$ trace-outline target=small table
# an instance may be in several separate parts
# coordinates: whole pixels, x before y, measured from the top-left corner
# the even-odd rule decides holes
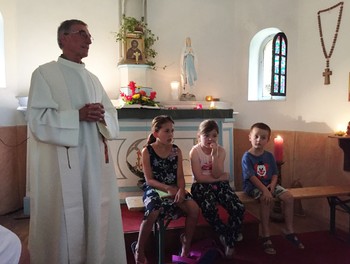
[[[338,140],[339,147],[343,150],[344,154],[344,163],[343,167],[344,171],[350,171],[350,136],[328,136],[331,138],[337,138]]]

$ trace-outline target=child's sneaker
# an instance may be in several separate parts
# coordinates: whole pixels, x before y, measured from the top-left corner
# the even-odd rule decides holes
[[[225,250],[225,254],[226,258],[231,259],[233,256],[235,252],[234,247],[232,247],[226,246]]]
[[[270,237],[264,237],[263,240],[263,246],[264,252],[271,255],[275,255],[276,253],[276,251],[270,239]]]
[[[219,240],[220,238],[220,241],[224,248],[226,248],[226,244],[225,239],[223,235],[220,235]]]
[[[239,242],[243,240],[243,234],[241,233],[239,233],[236,239],[237,242]]]
[[[221,244],[223,245],[225,250],[225,254],[226,258],[230,259],[231,258],[233,257],[235,251],[233,246],[231,247],[227,245],[225,240],[224,236],[220,235],[219,239],[220,239]]]

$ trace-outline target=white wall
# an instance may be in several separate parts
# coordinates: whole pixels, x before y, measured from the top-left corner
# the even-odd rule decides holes
[[[264,1],[258,0],[222,0],[218,1],[204,0],[151,0],[149,4],[149,15],[148,20],[151,27],[159,35],[160,39],[157,48],[159,55],[157,59],[158,66],[171,65],[165,70],[159,69],[156,74],[155,83],[158,92],[165,97],[169,90],[169,82],[179,78],[179,60],[186,35],[190,36],[199,61],[198,80],[197,84],[198,90],[197,95],[202,98],[206,95],[211,94],[225,100],[232,101],[235,110],[239,112],[236,127],[241,128],[248,128],[254,122],[261,121],[269,123],[274,130],[294,130],[330,133],[340,124],[346,125],[349,119],[349,104],[347,100],[349,68],[344,67],[348,64],[348,50],[350,38],[346,35],[346,27],[349,23],[350,15],[345,2],[342,22],[337,43],[331,61],[331,68],[333,72],[331,79],[331,85],[323,85],[323,74],[325,62],[321,47],[317,24],[317,11],[335,5],[334,1],[322,0],[303,1],[275,0]],[[286,33],[289,41],[287,100],[283,102],[247,102],[248,70],[248,47],[253,36],[259,31],[268,27],[277,27]],[[325,33],[324,37],[332,39],[336,21],[323,24]]]
[[[349,64],[348,48],[350,43],[346,28],[350,23],[349,8],[345,2],[342,22],[337,43],[330,64],[333,72],[330,85],[323,85],[322,73],[325,65],[317,27],[317,11],[332,6],[336,2],[329,0],[271,0],[267,1],[255,0],[149,0],[147,5],[148,23],[153,32],[161,38],[155,45],[159,54],[156,59],[158,69],[152,73],[154,89],[158,92],[158,100],[170,100],[170,81],[180,80],[180,61],[181,51],[185,44],[185,38],[190,36],[198,59],[197,99],[202,99],[209,94],[234,103],[234,109],[240,113],[237,118],[236,128],[248,128],[254,122],[261,121],[269,123],[274,130],[293,130],[330,133],[340,124],[346,125],[350,119],[348,98]],[[61,52],[56,43],[56,30],[61,21],[71,18],[78,18],[86,21],[95,40],[85,61],[87,68],[98,75],[111,97],[116,97],[119,91],[117,64],[119,50],[111,32],[118,30],[119,13],[118,0],[51,1],[41,0],[0,0],[0,7],[5,23],[5,36],[7,89],[0,89],[0,126],[4,126],[18,124],[16,95],[27,94],[31,73],[38,65],[57,58]],[[287,100],[283,102],[247,102],[248,68],[248,47],[253,36],[260,30],[267,27],[278,27],[286,33],[289,41]],[[332,39],[336,21],[323,24],[326,38]],[[167,64],[166,70],[161,68]]]
[[[119,92],[117,64],[118,60],[118,45],[115,41],[112,32],[118,31],[119,20],[118,1],[81,0],[77,1],[64,0],[60,1],[33,0],[29,1],[23,0],[0,0],[0,11],[3,15],[5,27],[5,49],[7,89],[0,89],[0,126],[9,126],[24,122],[23,115],[16,110],[18,105],[15,96],[28,94],[31,75],[34,69],[39,65],[56,59],[61,53],[56,41],[57,28],[62,21],[73,18],[81,19],[87,23],[94,40],[89,52],[89,57],[84,60],[88,69],[98,76],[111,97],[117,97]]]
[[[323,0],[319,1],[300,1],[300,14],[296,25],[299,29],[297,44],[299,51],[297,58],[297,70],[294,74],[294,85],[298,90],[299,94],[295,101],[296,107],[295,118],[301,118],[303,122],[298,122],[296,130],[307,130],[303,128],[315,127],[317,131],[324,132],[320,129],[327,127],[334,129],[340,124],[344,125],[344,130],[346,130],[346,125],[350,118],[350,102],[348,101],[349,85],[350,59],[349,53],[350,41],[348,30],[348,26],[350,23],[350,7],[348,1],[344,1],[344,9],[338,37],[333,54],[330,61],[330,67],[333,72],[330,85],[324,85],[324,79],[322,76],[326,63],[321,46],[317,22],[317,11],[331,7],[340,1]],[[324,38],[326,43],[326,49],[329,53],[335,30],[339,7],[330,12],[322,13],[321,18]]]

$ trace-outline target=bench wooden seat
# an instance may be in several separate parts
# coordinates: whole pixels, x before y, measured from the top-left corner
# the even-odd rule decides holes
[[[349,196],[350,194],[350,185],[346,185],[340,186],[330,185],[332,186],[322,186],[308,187],[292,188],[288,188],[288,190],[296,200],[303,199],[319,198],[323,197],[340,196]],[[245,193],[241,191],[237,191],[236,193],[240,199],[243,203],[255,202],[255,200],[250,197]]]
[[[294,199],[306,199],[317,198],[337,196],[350,196],[350,185],[346,185],[338,186],[332,185],[334,186],[320,186],[310,187],[290,188],[287,190],[293,195]],[[139,211],[144,209],[144,205],[142,200],[142,196],[133,196],[125,198],[129,210],[135,211]],[[236,193],[240,200],[244,203],[256,202],[256,200],[252,198],[242,191],[237,191]]]
[[[338,186],[332,185],[330,186],[322,186],[308,187],[292,188],[288,188],[289,192],[293,195],[294,199],[306,199],[326,197],[339,196],[350,196],[350,185],[346,185]],[[127,205],[129,210],[135,211],[139,211],[144,209],[144,205],[142,200],[142,196],[130,196],[125,199]],[[252,198],[242,191],[236,191],[237,195],[243,203],[257,202]]]
[[[142,200],[142,196],[131,196],[125,198],[125,201],[129,210],[134,211],[139,211],[144,210],[144,205]],[[235,193],[237,194],[237,195],[243,203],[256,202],[256,200],[250,197],[245,193],[243,191],[239,191]]]
[[[302,199],[323,198],[327,198],[330,208],[330,231],[335,234],[335,227],[336,207],[339,206],[343,209],[350,214],[350,201],[341,199],[340,200],[339,196],[350,196],[350,185],[330,185],[326,186],[303,187],[297,188],[290,188],[288,189],[295,199]],[[126,203],[129,210],[143,210],[144,208],[142,196],[133,196],[131,197],[126,197]],[[244,203],[256,202],[256,200],[250,197],[242,191],[237,191],[236,193],[240,200]]]
[[[288,189],[291,193],[293,195],[294,199],[301,199],[318,198],[322,197],[339,196],[349,196],[350,194],[350,185],[335,186],[333,185],[331,186],[322,186],[310,187],[292,188]]]
[[[130,211],[140,211],[144,210],[144,202],[143,204],[142,196],[129,196],[131,197],[126,197],[125,200],[127,206]]]

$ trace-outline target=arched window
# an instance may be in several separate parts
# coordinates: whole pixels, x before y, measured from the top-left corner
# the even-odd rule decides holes
[[[257,33],[253,38],[250,44],[249,55],[249,69],[248,92],[248,101],[279,100],[285,100],[286,82],[287,42],[285,34],[276,28],[267,28]],[[275,88],[273,84],[272,78],[275,78],[275,67],[279,72],[277,80],[279,85],[282,81],[284,85],[282,88],[284,95],[281,93],[281,86],[279,86],[278,95],[277,93],[273,93],[271,88]],[[284,56],[281,63],[282,56],[278,54],[279,58],[277,60],[276,52],[278,51],[277,46],[281,52],[281,43],[286,46],[283,46]],[[281,67],[276,68],[277,62],[279,66],[283,65],[283,71]],[[280,41],[283,36],[283,42]],[[281,76],[281,72],[283,72],[283,76]]]
[[[272,84],[271,91],[271,95],[280,96],[286,96],[287,62],[287,39],[285,34],[282,32],[275,35],[273,39],[272,48],[272,67],[271,86]]]
[[[2,14],[0,12],[0,88],[4,88],[6,87],[5,70],[5,58],[4,39],[4,26]]]

